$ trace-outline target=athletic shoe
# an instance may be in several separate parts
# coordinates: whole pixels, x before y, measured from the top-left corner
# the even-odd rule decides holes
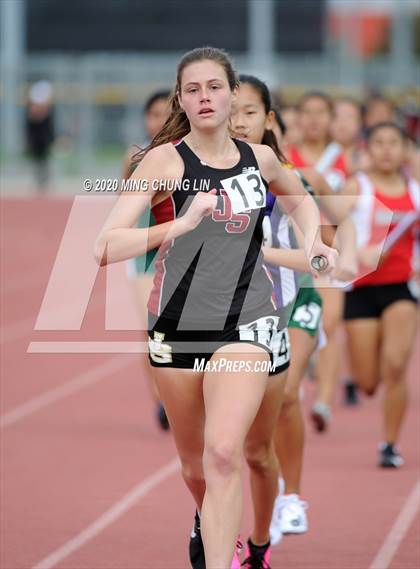
[[[327,428],[331,418],[331,411],[330,407],[326,404],[318,401],[313,405],[311,413],[311,418],[314,424],[316,431],[320,432],[324,432]]]
[[[189,548],[189,553],[191,565],[193,569],[206,569],[204,547],[201,535],[200,518],[196,510],[193,529],[191,533]],[[240,569],[241,565],[239,554],[243,546],[240,538],[238,538],[235,549],[234,556],[232,562],[231,569]]]
[[[194,524],[191,534],[189,546],[189,554],[191,565],[193,569],[206,569],[205,560],[205,554],[201,534],[200,522],[200,518],[198,513],[196,510]]]
[[[381,443],[379,446],[379,457],[378,466],[385,468],[397,468],[401,467],[404,463],[404,461],[394,445],[389,443]]]
[[[308,504],[304,501],[301,500],[297,494],[289,494],[278,497],[276,501],[277,513],[282,534],[286,535],[295,534],[302,534],[308,531],[308,525],[306,511]]]
[[[247,569],[271,569],[269,563],[271,553],[271,549],[270,542],[264,546],[255,546],[249,539],[246,548],[245,560],[241,565]]]
[[[156,412],[158,422],[162,430],[167,431],[171,428],[170,427],[166,413],[164,407],[161,403],[159,403],[157,409],[157,414]]]
[[[351,406],[358,405],[359,402],[358,389],[357,385],[350,379],[344,382],[344,404],[347,406]]]

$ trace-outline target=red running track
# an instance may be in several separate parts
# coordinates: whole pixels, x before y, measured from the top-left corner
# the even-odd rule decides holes
[[[104,331],[104,314],[97,304],[89,309],[80,332],[38,332],[33,329],[71,204],[65,199],[25,200],[2,200],[1,268],[3,285],[1,300],[2,332],[1,391],[1,569],[56,567],[64,569],[187,569],[187,547],[194,507],[179,475],[174,446],[170,434],[160,433],[153,419],[153,409],[140,356],[135,354],[28,354],[28,343],[38,340],[138,339],[136,333],[113,333]],[[410,367],[411,402],[400,445],[407,463],[400,471],[382,471],[375,466],[376,447],[380,437],[380,398],[364,400],[358,408],[343,408],[338,400],[332,429],[324,436],[314,434],[309,425],[303,487],[309,508],[310,531],[304,536],[288,537],[274,550],[272,568],[320,569],[412,569],[420,567],[418,495],[419,459],[419,394],[415,356]],[[247,537],[251,521],[249,495],[245,509],[243,535]],[[94,294],[103,293],[104,277],[98,277]],[[307,384],[305,405],[310,406],[313,385]]]

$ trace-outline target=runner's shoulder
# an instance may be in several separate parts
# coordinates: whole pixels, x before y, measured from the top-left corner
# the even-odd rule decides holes
[[[263,177],[271,177],[268,175],[277,169],[279,164],[279,161],[272,148],[267,145],[261,144],[248,143],[252,150],[254,154]]]
[[[153,172],[156,177],[161,179],[182,177],[184,168],[184,165],[182,159],[172,143],[170,142],[155,147],[148,151],[140,163],[141,170],[149,172]]]

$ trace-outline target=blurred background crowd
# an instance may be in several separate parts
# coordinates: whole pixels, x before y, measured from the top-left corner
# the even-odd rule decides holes
[[[121,173],[121,160],[128,146],[143,142],[148,136],[143,118],[144,106],[150,95],[158,90],[171,88],[174,82],[176,63],[183,52],[194,47],[208,44],[224,48],[233,56],[238,72],[255,74],[267,82],[289,127],[289,136],[299,142],[300,131],[294,105],[307,90],[321,90],[333,97],[351,96],[359,136],[366,127],[384,119],[394,119],[409,132],[413,153],[419,137],[420,100],[419,96],[420,12],[418,2],[410,0],[299,0],[292,2],[276,0],[74,0],[67,2],[52,0],[1,0],[1,127],[2,193],[21,193],[36,188],[53,192],[80,192],[80,177],[118,177]]]

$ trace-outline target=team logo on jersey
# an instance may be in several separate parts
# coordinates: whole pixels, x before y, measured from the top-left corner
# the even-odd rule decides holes
[[[157,342],[161,342],[163,341],[165,337],[165,333],[161,333],[154,331],[154,341]]]
[[[157,363],[163,364],[172,362],[172,347],[168,344],[162,344],[165,334],[154,331],[154,335],[153,340],[149,338],[149,353],[152,360]]]
[[[236,214],[232,212],[232,207],[231,202],[225,191],[222,189],[220,193],[221,198],[217,206],[212,213],[212,217],[213,221],[225,223],[225,229],[227,233],[243,233],[248,228],[250,221],[250,217],[249,213]]]

